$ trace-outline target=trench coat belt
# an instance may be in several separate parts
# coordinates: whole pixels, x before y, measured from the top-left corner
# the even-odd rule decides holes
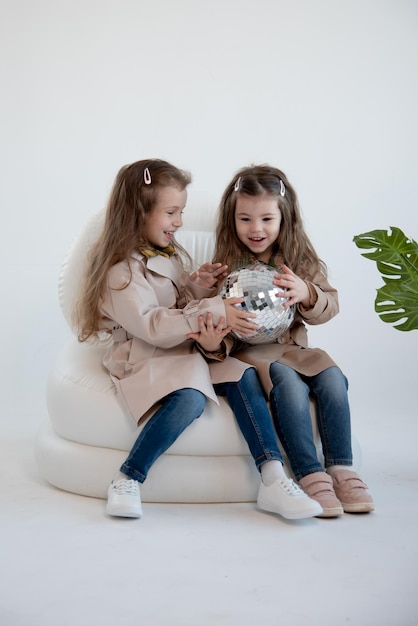
[[[112,329],[112,335],[114,343],[125,342],[133,338],[133,335],[127,332],[123,327],[119,325],[115,325]]]

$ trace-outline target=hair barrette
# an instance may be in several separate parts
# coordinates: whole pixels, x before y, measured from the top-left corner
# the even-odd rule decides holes
[[[280,194],[283,198],[285,196],[286,190],[285,186],[282,180],[280,178]]]
[[[146,185],[150,185],[152,181],[150,172],[148,167],[146,167],[144,171],[144,182]]]
[[[234,187],[234,191],[236,192],[239,191],[241,181],[241,177],[239,177],[235,183]]]

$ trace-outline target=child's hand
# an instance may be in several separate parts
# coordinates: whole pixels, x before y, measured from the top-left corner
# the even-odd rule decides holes
[[[211,288],[215,286],[218,280],[227,276],[227,265],[223,265],[220,263],[215,263],[207,262],[202,265],[199,269],[190,276],[191,280],[196,284],[202,287]]]
[[[222,339],[230,332],[231,328],[227,326],[225,328],[225,318],[221,317],[217,325],[214,325],[213,321],[213,317],[211,313],[208,313],[205,321],[203,316],[199,316],[198,320],[199,326],[199,332],[195,333],[191,333],[187,336],[201,345],[203,349],[209,352],[214,352],[220,348],[222,343]]]
[[[249,318],[256,318],[256,314],[244,310],[236,307],[235,305],[244,301],[244,298],[225,298],[224,302],[226,309],[227,325],[233,330],[244,336],[253,334],[258,330],[258,325],[250,320]]]
[[[300,302],[304,306],[309,307],[310,294],[307,284],[291,270],[287,266],[282,265],[283,274],[275,274],[273,281],[274,285],[283,289],[284,290],[280,297],[289,298],[283,305],[284,308]]]

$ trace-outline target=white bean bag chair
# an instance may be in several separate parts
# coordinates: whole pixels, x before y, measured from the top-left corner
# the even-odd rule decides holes
[[[119,404],[114,385],[102,364],[102,357],[107,347],[78,342],[75,336],[61,350],[51,368],[47,388],[47,402],[49,417],[40,428],[35,444],[36,459],[40,473],[52,485],[67,491],[87,496],[106,498],[109,483],[127,455],[142,427],[137,427]],[[144,502],[249,502],[256,501],[260,477],[228,403],[220,396],[218,406],[209,400],[203,413],[155,463],[141,489],[141,497]],[[105,215],[101,212],[92,218],[74,242],[62,267],[59,280],[59,300],[64,315],[71,328],[71,309],[88,249],[100,231]],[[213,245],[213,233],[179,231],[176,238],[191,254],[196,267],[212,257]],[[353,437],[353,449],[358,466],[361,451]],[[321,448],[315,419],[313,418],[314,429],[318,450]]]

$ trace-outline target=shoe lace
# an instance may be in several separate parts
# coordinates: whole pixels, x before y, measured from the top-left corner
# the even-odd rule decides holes
[[[297,485],[295,483],[291,478],[288,478],[281,481],[282,486],[285,491],[290,495],[300,495],[304,494],[303,490]]]
[[[113,490],[119,495],[138,495],[138,486],[136,481],[132,479],[126,480],[122,479],[113,484]]]

